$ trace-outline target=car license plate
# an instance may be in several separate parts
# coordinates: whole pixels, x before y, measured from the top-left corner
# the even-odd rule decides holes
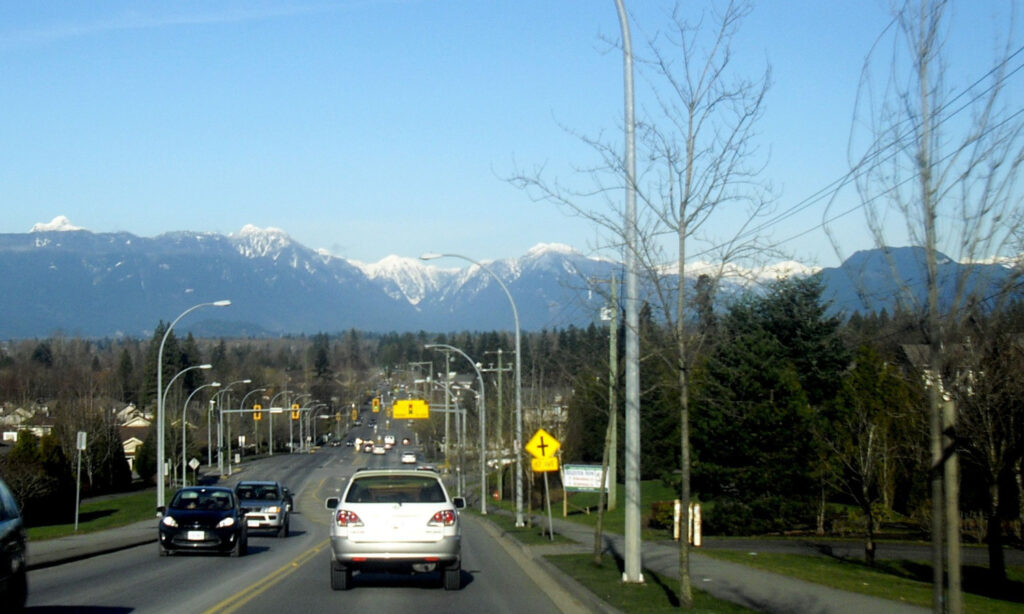
[[[188,541],[203,541],[205,537],[204,531],[188,531],[187,536]]]
[[[251,520],[247,521],[247,526],[251,528],[258,528],[259,526],[259,521],[255,520]]]

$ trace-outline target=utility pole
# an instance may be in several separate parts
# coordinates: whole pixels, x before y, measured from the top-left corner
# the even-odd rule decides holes
[[[608,387],[608,409],[609,421],[607,429],[607,438],[609,451],[608,466],[608,487],[607,508],[610,512],[617,508],[617,467],[618,431],[617,424],[618,412],[617,408],[618,372],[618,343],[619,309],[617,294],[617,277],[614,275],[608,279],[598,279],[592,280],[599,283],[609,282],[609,305],[606,309],[607,315],[603,313],[601,319],[609,322],[609,364]]]
[[[496,440],[498,443],[499,452],[497,460],[498,464],[497,479],[497,490],[499,497],[503,497],[504,453],[504,439],[503,426],[504,422],[503,413],[503,398],[502,389],[503,373],[513,370],[511,366],[503,367],[503,350],[499,348],[498,350],[485,352],[485,354],[496,354],[498,357],[498,364],[497,368],[492,367],[481,369],[482,372],[493,372],[497,373],[497,415]]]

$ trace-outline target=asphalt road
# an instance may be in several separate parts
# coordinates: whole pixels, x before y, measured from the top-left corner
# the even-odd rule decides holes
[[[210,614],[243,611],[247,614],[353,610],[358,611],[465,611],[554,613],[563,611],[503,546],[471,516],[464,516],[462,590],[443,591],[438,574],[406,575],[378,574],[356,575],[352,591],[332,591],[329,584],[329,553],[326,528],[330,515],[324,507],[324,499],[338,491],[357,466],[398,464],[397,450],[382,456],[356,453],[351,447],[324,448],[315,454],[280,455],[246,464],[232,479],[278,479],[295,492],[296,511],[291,520],[291,537],[283,538],[253,533],[250,537],[250,555],[238,558],[214,555],[179,555],[159,558],[155,543],[30,572],[29,612],[141,613],[146,612],[192,612]]]

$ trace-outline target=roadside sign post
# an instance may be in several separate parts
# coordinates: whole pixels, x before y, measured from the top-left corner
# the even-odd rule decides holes
[[[86,431],[78,431],[76,440],[77,458],[76,494],[75,509],[74,532],[77,532],[79,521],[80,491],[81,475],[81,460],[82,452],[86,449],[87,435]]]
[[[547,511],[549,540],[554,541],[553,525],[548,477],[548,473],[559,470],[559,462],[555,454],[560,447],[560,442],[543,429],[538,429],[524,447],[533,457],[531,464],[533,471],[544,473],[545,501]]]
[[[197,458],[193,457],[188,463],[188,467],[192,469],[194,474],[194,479],[193,483],[198,485],[198,475],[197,471],[201,463]]]

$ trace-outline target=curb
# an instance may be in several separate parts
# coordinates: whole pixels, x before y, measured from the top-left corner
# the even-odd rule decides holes
[[[586,587],[548,561],[541,555],[536,554],[531,547],[508,535],[485,517],[474,516],[483,527],[530,576],[564,614],[585,614],[589,613],[612,614],[623,614],[621,611],[609,605]]]

